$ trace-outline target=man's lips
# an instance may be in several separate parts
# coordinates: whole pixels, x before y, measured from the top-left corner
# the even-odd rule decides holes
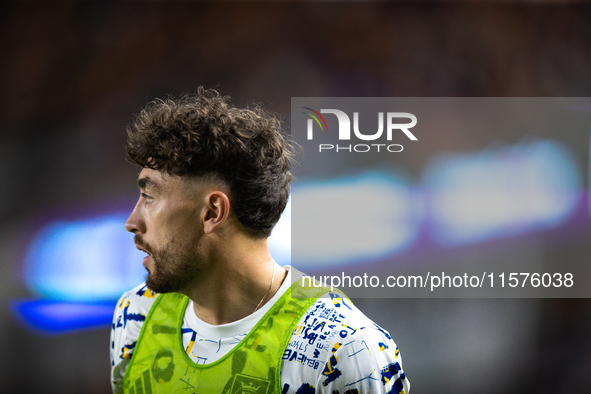
[[[151,254],[145,247],[141,246],[136,243],[136,248],[141,251],[147,254],[148,255],[144,257],[142,262],[144,266],[145,266],[147,262],[151,259]]]
[[[141,246],[137,244],[136,245],[136,249],[137,249],[144,252],[148,254],[150,254],[145,247]]]

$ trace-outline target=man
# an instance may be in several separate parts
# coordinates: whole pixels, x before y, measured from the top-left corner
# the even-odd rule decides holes
[[[112,386],[115,393],[171,393],[175,392],[200,393],[406,393],[409,389],[398,349],[389,334],[366,317],[340,294],[323,289],[302,288],[300,280],[291,285],[294,270],[276,264],[268,250],[267,239],[286,205],[290,188],[293,153],[277,119],[259,108],[239,110],[214,91],[200,88],[196,94],[152,102],[141,112],[128,132],[127,156],[130,161],[142,167],[138,180],[140,197],[125,226],[135,237],[136,247],[148,254],[142,261],[149,274],[145,282],[122,296],[115,310],[111,338]]]

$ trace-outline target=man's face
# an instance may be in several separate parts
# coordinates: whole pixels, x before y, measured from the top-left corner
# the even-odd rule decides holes
[[[177,292],[182,291],[201,272],[205,265],[205,259],[201,250],[200,241],[203,234],[199,219],[201,193],[191,181],[156,170],[144,168],[139,175],[140,198],[125,225],[126,230],[135,233],[135,246],[149,254],[143,259],[143,264],[148,271],[146,283],[149,288],[157,293]]]

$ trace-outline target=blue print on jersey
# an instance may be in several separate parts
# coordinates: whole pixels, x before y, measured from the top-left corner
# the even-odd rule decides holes
[[[398,362],[396,362],[391,364],[381,369],[381,380],[384,385],[388,384],[391,379],[398,374],[401,370],[401,368]]]
[[[296,394],[315,394],[316,392],[315,387],[307,383],[304,383],[296,392]]]
[[[338,362],[338,358],[335,353],[340,348],[341,344],[336,342],[332,350],[333,354],[329,360],[326,364],[322,372],[323,375],[327,376],[327,379],[321,383],[325,386],[334,381],[343,374],[336,366]]]
[[[398,379],[395,382],[391,390],[386,393],[387,394],[394,394],[405,393],[404,388],[402,381],[404,381],[406,377],[404,373],[402,373]]]
[[[118,317],[116,327],[121,327],[125,328],[128,321],[136,321],[141,322],[145,321],[145,317],[146,318],[144,314],[136,313],[128,313],[130,303],[128,299],[127,301],[124,308],[123,309],[123,314]],[[123,323],[121,322],[123,319]]]
[[[386,338],[391,340],[392,338],[388,333],[379,326],[378,325],[374,323],[375,327],[386,336]]]

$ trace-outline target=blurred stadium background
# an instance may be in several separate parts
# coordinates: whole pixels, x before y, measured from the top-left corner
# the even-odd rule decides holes
[[[424,96],[589,96],[591,92],[591,6],[576,2],[319,2],[117,2],[113,1],[29,2],[1,2],[0,127],[0,291],[3,306],[0,310],[0,391],[11,393],[109,393],[109,325],[104,323],[119,293],[141,280],[143,269],[121,224],[135,203],[137,169],[124,161],[125,126],[150,98],[193,91],[200,85],[218,88],[240,106],[259,101],[289,122],[291,97]],[[400,347],[413,393],[591,393],[591,301],[585,299],[361,299],[355,303],[391,333]],[[489,259],[559,261],[569,264],[588,264],[591,256],[591,226],[588,205],[589,128],[574,134],[545,136],[569,152],[566,161],[580,190],[570,214],[543,231],[535,226],[494,243],[482,238],[465,248],[449,248],[429,257],[433,265],[440,261]],[[413,184],[438,177],[431,159],[453,152],[466,166],[492,143],[523,147],[522,135],[492,135],[460,132],[422,141],[421,155],[401,159],[399,167]],[[393,266],[427,258],[399,253],[387,261]],[[340,175],[337,163],[314,175],[327,180]]]

